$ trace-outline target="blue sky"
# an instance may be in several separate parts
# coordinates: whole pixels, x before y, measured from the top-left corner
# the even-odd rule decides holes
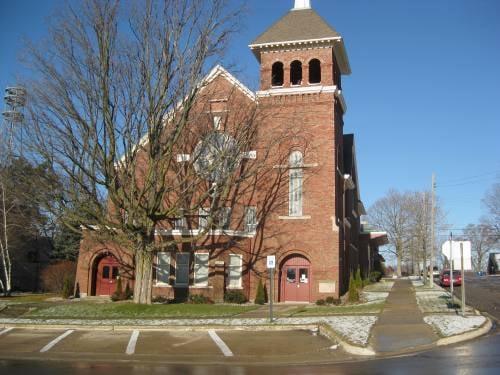
[[[353,75],[344,78],[343,88],[348,106],[344,131],[356,133],[357,157],[362,198],[367,207],[392,188],[403,191],[430,188],[432,171],[436,173],[439,198],[442,202],[451,226],[458,229],[477,221],[483,212],[481,200],[486,190],[500,179],[500,0],[312,0],[312,6],[344,37]],[[24,72],[17,59],[22,49],[24,37],[35,40],[45,37],[47,18],[62,4],[64,0],[0,0],[0,88],[16,82],[15,75]],[[236,76],[252,88],[256,88],[259,73],[257,62],[247,46],[256,37],[293,6],[293,0],[250,0],[242,29],[233,40],[225,64],[237,67]]]

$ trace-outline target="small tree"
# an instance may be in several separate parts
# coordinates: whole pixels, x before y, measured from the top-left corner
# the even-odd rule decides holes
[[[354,278],[352,274],[351,273],[349,283],[348,300],[353,303],[359,301],[359,294],[355,279]]]
[[[65,300],[66,299],[70,298],[73,294],[73,282],[70,277],[66,277],[64,280],[64,282],[62,292],[62,296]]]
[[[355,284],[358,289],[363,288],[363,281],[361,275],[360,269],[358,268],[356,272],[355,283]]]
[[[264,287],[261,279],[259,279],[259,283],[258,283],[255,301],[256,304],[263,305],[266,301]]]

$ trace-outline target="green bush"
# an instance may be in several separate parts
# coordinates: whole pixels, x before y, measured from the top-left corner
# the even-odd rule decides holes
[[[188,299],[188,303],[193,304],[211,304],[212,302],[209,298],[203,295],[191,294],[193,295],[189,295]]]
[[[224,296],[224,301],[227,303],[231,303],[242,304],[248,301],[245,295],[239,290],[231,290],[226,292]]]
[[[133,293],[131,289],[128,281],[127,281],[124,293],[125,293],[126,299],[131,299],[133,295]]]
[[[111,299],[113,301],[119,301],[126,300],[127,298],[123,290],[122,286],[122,282],[120,277],[118,277],[117,280],[116,285],[116,289],[114,293],[112,294]]]
[[[266,300],[265,292],[263,284],[261,279],[259,279],[259,283],[258,284],[256,293],[255,304],[257,304],[261,305],[265,304]]]
[[[341,304],[341,300],[339,299],[337,299],[332,296],[328,296],[325,300],[326,303],[332,305],[339,305]]]
[[[378,282],[380,281],[382,277],[382,273],[379,271],[372,271],[371,273],[370,271],[369,280],[372,282]]]
[[[67,277],[64,280],[62,292],[62,296],[65,300],[66,299],[70,298],[73,294],[73,285],[71,279]]]
[[[352,274],[351,273],[349,284],[348,298],[349,302],[358,302],[359,300],[359,294],[355,279],[354,278]]]
[[[322,306],[326,305],[326,301],[323,299],[319,299],[316,301],[316,305],[321,306]]]

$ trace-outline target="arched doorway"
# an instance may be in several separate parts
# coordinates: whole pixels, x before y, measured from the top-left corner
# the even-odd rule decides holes
[[[300,255],[294,254],[284,260],[280,269],[280,281],[281,301],[288,302],[310,302],[311,277],[310,262],[304,257]]]
[[[99,296],[103,296],[112,295],[116,290],[116,285],[117,279],[119,275],[119,263],[115,256],[111,254],[107,253],[100,257],[95,260],[93,270],[93,279],[94,291],[93,295]]]

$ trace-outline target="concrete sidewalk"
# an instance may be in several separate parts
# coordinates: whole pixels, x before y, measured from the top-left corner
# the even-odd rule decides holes
[[[384,308],[372,330],[371,345],[377,353],[401,352],[412,349],[417,347],[422,348],[433,345],[438,340],[438,336],[434,332],[430,326],[424,322],[423,315],[418,306],[412,284],[410,280],[396,280],[391,292],[388,297]]]

